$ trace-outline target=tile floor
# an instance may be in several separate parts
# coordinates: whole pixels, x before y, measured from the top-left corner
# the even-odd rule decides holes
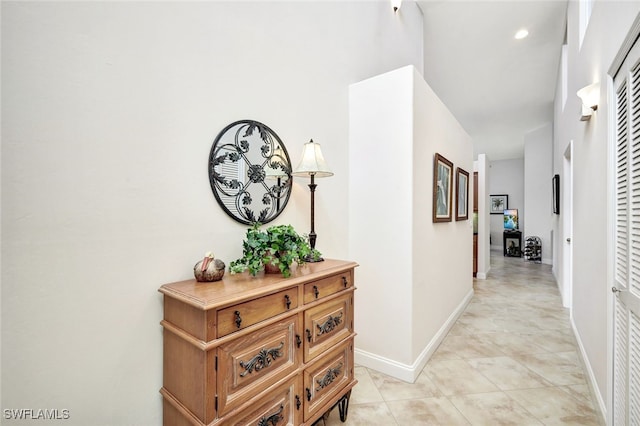
[[[568,310],[564,309],[549,265],[530,263],[518,258],[504,258],[500,251],[491,252],[491,271],[487,280],[474,280],[474,297],[414,383],[409,384],[368,368],[357,366],[355,373],[359,382],[352,392],[347,422],[341,423],[337,409],[333,410],[325,426],[350,425],[553,425],[603,425],[592,396],[570,326]]]

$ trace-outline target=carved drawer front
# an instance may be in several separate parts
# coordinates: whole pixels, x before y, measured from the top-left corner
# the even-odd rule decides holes
[[[294,377],[282,385],[269,389],[267,396],[259,400],[261,403],[251,405],[249,409],[245,409],[236,414],[232,414],[229,419],[226,419],[220,424],[238,426],[290,426],[299,425],[301,422],[303,408],[302,395],[300,391],[299,377]]]
[[[353,325],[352,317],[353,293],[349,293],[343,296],[306,310],[304,314],[304,330],[303,334],[304,346],[304,361],[308,362],[325,351],[331,348],[340,341],[346,338],[352,333]]]
[[[349,339],[348,341],[342,344],[335,350],[323,357],[322,361],[313,364],[305,370],[304,377],[304,387],[303,391],[305,400],[304,417],[306,422],[311,417],[326,404],[339,394],[342,390],[353,378],[353,339]]]
[[[270,295],[265,296],[220,310],[217,315],[218,331],[218,337],[222,337],[260,322],[298,307],[297,287],[293,287]]]
[[[299,348],[301,344],[298,315],[294,315],[267,328],[259,330],[222,346],[218,350],[218,371],[217,380],[219,417],[223,415],[257,394],[264,389],[296,370],[299,362]]]
[[[353,286],[353,271],[349,270],[342,273],[338,274],[316,281],[305,284],[304,289],[304,304],[309,303]]]

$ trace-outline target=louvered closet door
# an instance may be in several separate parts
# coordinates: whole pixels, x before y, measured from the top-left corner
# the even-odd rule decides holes
[[[613,290],[615,294],[614,325],[614,397],[613,411],[614,425],[640,425],[640,44],[636,43],[614,79],[616,120],[615,221],[615,281]]]

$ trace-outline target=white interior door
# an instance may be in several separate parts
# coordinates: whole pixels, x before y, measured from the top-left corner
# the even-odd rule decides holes
[[[636,43],[614,79],[615,115],[615,196],[614,207],[615,215],[614,256],[613,317],[613,425],[640,425],[640,60],[640,44]]]
[[[561,293],[564,308],[570,308],[572,303],[572,287],[573,256],[572,243],[573,217],[572,213],[573,207],[573,176],[572,161],[573,139],[569,144],[564,155],[562,183],[562,200],[560,213],[563,221],[563,267]]]

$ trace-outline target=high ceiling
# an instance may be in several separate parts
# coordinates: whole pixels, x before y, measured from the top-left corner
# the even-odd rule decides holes
[[[541,1],[423,0],[417,2],[424,13],[424,78],[456,117],[474,141],[474,159],[483,152],[491,160],[523,158],[524,147],[523,138],[524,134],[552,121],[554,99],[562,46],[565,36],[567,0]],[[528,37],[518,40],[513,36],[523,27],[529,31]]]

